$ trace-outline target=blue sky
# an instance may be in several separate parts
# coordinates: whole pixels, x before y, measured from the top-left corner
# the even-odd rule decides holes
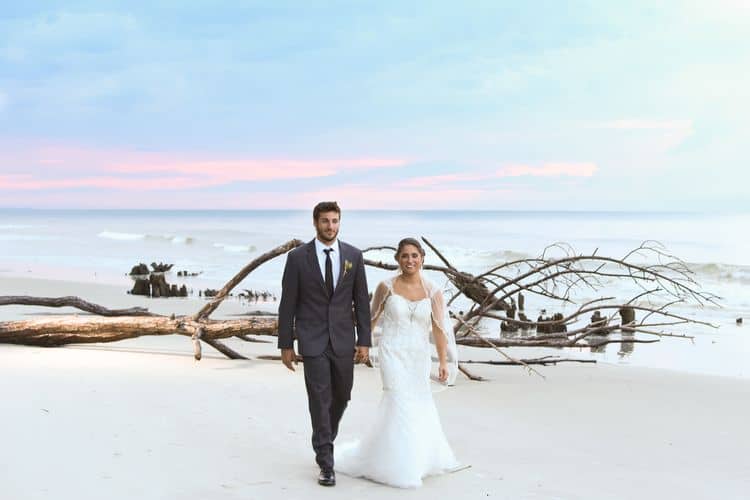
[[[645,2],[243,2],[48,2],[2,7],[0,23],[0,206],[112,208],[131,207],[134,199],[147,196],[153,208],[307,208],[320,199],[336,199],[350,208],[400,208],[637,210],[748,209],[750,111],[750,2],[739,0]]]

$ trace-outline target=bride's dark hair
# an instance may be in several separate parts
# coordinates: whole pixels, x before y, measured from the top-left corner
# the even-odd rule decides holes
[[[425,252],[419,241],[414,238],[408,237],[403,239],[398,243],[398,247],[394,257],[397,262],[404,246],[411,245],[417,248],[420,254],[424,257],[425,256]]]

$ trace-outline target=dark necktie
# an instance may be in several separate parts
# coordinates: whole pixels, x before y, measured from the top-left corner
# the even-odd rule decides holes
[[[329,298],[333,295],[334,288],[333,281],[333,274],[332,267],[331,252],[333,252],[333,249],[323,249],[326,254],[325,271],[325,287],[328,292]]]

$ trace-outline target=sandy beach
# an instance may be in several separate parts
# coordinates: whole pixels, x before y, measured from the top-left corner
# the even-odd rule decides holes
[[[490,381],[478,383],[460,377],[455,388],[435,394],[445,431],[460,461],[472,467],[445,476],[428,478],[419,490],[398,490],[339,474],[336,488],[322,488],[315,483],[317,471],[309,444],[310,427],[301,368],[292,374],[276,361],[230,361],[206,345],[201,362],[192,359],[190,340],[176,336],[50,349],[0,345],[0,392],[3,396],[0,499],[126,499],[468,498],[609,499],[645,498],[746,499],[750,490],[750,464],[745,453],[750,447],[750,380],[605,364],[540,367],[546,381],[517,367],[471,366]],[[202,302],[199,298],[152,300],[126,295],[123,286],[6,277],[0,278],[0,294],[57,296],[74,294],[109,307],[144,305],[154,312],[183,314],[197,310]],[[381,395],[377,370],[358,365],[352,401],[344,417],[338,443],[358,435],[366,427]],[[14,306],[0,308],[0,320],[22,319],[38,314],[59,314],[73,311]],[[276,353],[275,344],[249,344],[237,341],[230,344],[248,355]],[[216,317],[229,317],[257,308],[229,301],[216,312]],[[463,349],[463,358],[493,357],[487,350]],[[519,357],[535,353],[510,351]]]
[[[480,500],[750,500],[750,71],[749,66],[750,0],[602,1],[351,2],[317,1],[185,2],[134,0],[125,2],[4,2],[0,18],[0,305],[24,295],[82,307],[0,306],[0,500]],[[351,340],[352,327],[361,326],[359,344],[368,344],[368,293],[375,313],[373,367],[356,364],[349,407],[349,351],[367,359]],[[451,470],[403,490],[341,472],[379,469],[385,482],[414,485],[420,470]],[[308,361],[289,371],[279,359],[297,335]],[[136,307],[148,309],[155,316],[97,317]],[[336,486],[331,487],[329,445],[335,429]],[[439,383],[448,362],[451,388]],[[431,367],[434,404],[426,396]],[[319,467],[312,450],[313,414]],[[224,286],[233,293],[210,302]],[[390,282],[382,302],[375,292]]]

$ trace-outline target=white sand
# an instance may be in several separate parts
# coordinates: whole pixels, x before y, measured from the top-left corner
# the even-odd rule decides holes
[[[206,346],[203,361],[193,361],[189,339],[176,337],[131,340],[112,344],[47,349],[0,344],[0,394],[3,402],[0,420],[0,499],[149,499],[392,498],[535,498],[554,499],[705,498],[737,499],[750,497],[750,463],[745,452],[750,449],[750,380],[598,364],[540,368],[546,381],[513,367],[472,366],[473,370],[493,380],[479,384],[460,377],[456,388],[435,395],[446,432],[459,459],[473,467],[447,476],[428,478],[421,489],[403,491],[340,475],[334,489],[317,486],[302,372],[290,373],[277,362],[226,360]],[[112,308],[146,304],[152,311],[181,314],[196,310],[202,302],[196,299],[149,300],[125,295],[121,287],[0,277],[0,294],[79,295]],[[341,441],[356,435],[366,427],[380,396],[377,371],[357,366],[353,399],[342,423]],[[35,308],[1,307],[0,320],[19,319],[38,312],[65,312]],[[230,344],[249,354],[276,353],[274,345],[235,343]],[[224,317],[250,308],[232,302],[218,310]],[[471,359],[489,355],[488,351],[471,350]]]

